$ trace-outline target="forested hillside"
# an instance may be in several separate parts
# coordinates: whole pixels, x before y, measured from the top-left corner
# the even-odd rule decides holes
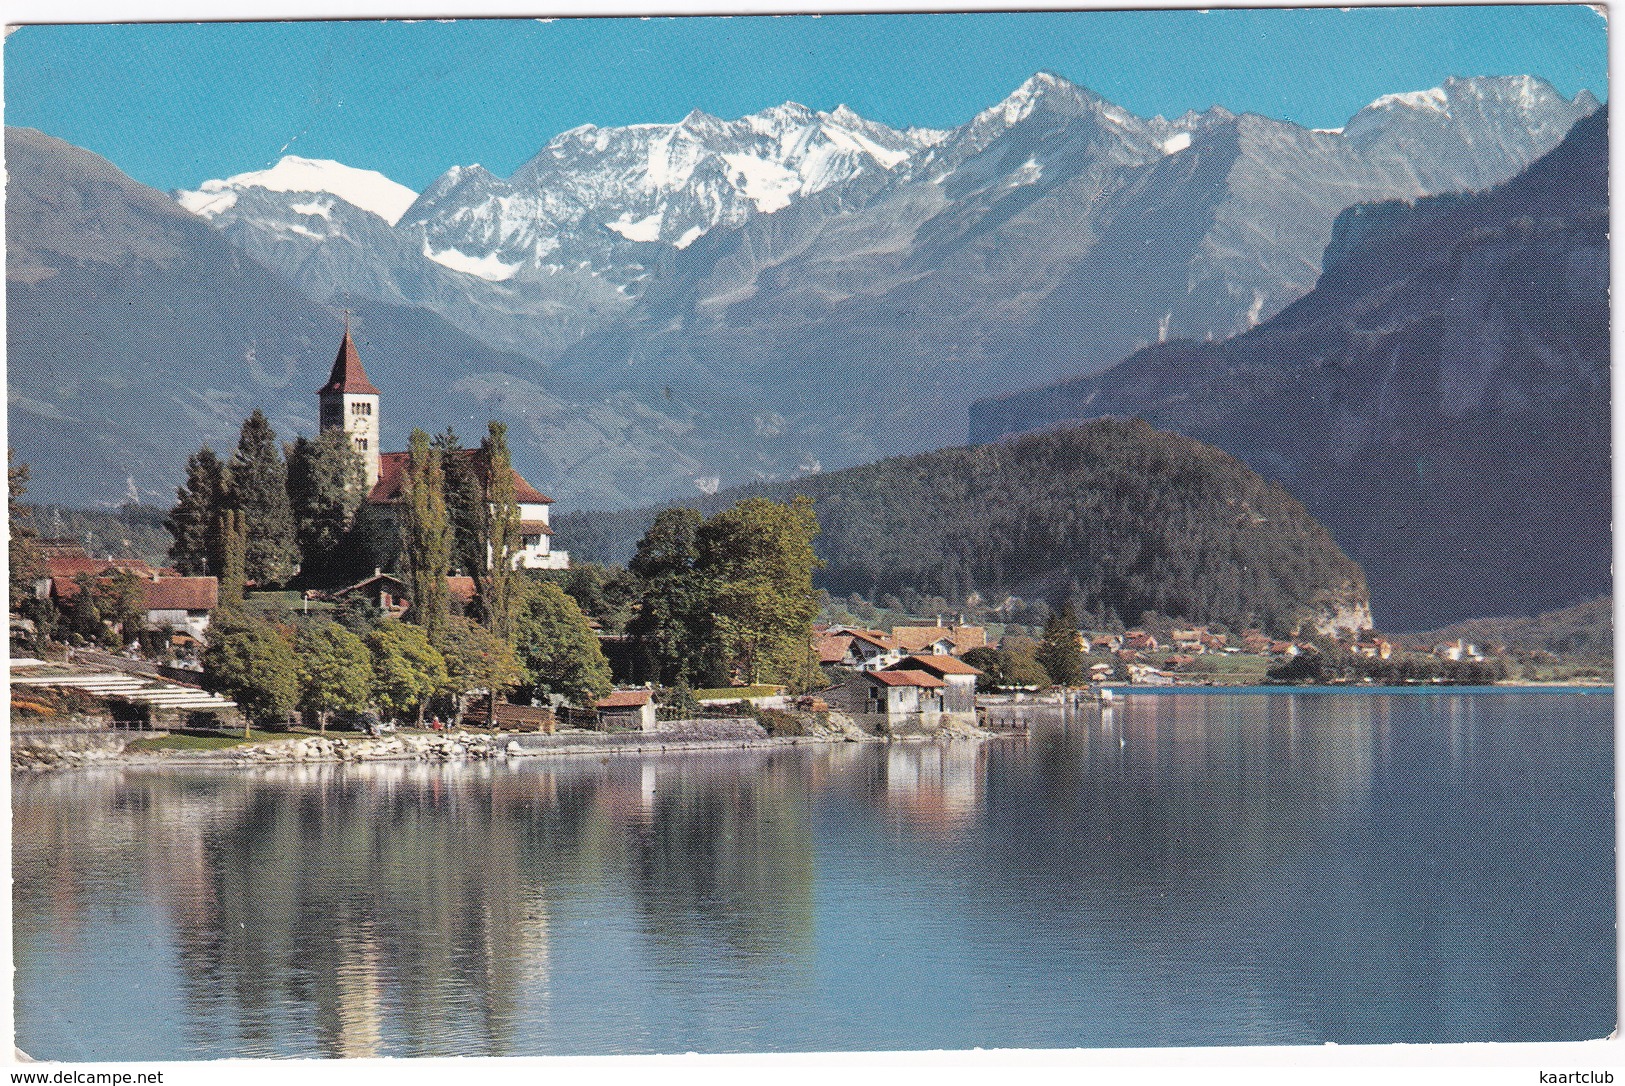
[[[817,584],[836,595],[897,593],[907,588],[960,601],[974,592],[993,600],[1009,595],[1072,603],[1083,613],[1135,622],[1146,611],[1238,626],[1256,623],[1277,632],[1332,620],[1358,625],[1367,613],[1365,576],[1296,500],[1225,453],[1137,421],[1108,419],[984,446],[951,449],[717,495],[702,505],[720,507],[754,492],[782,499],[801,493],[813,498],[821,529],[815,546],[826,563]],[[578,559],[624,562],[655,512],[561,514],[556,521],[559,543]]]

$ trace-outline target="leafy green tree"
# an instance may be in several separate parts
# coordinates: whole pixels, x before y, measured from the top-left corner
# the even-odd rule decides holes
[[[99,613],[118,633],[117,643],[122,646],[138,639],[146,623],[146,613],[144,605],[144,589],[142,579],[128,570],[116,570],[97,581],[94,587],[97,596]]]
[[[1077,686],[1084,678],[1084,665],[1079,645],[1077,620],[1070,604],[1065,604],[1046,621],[1042,641],[1037,654],[1037,661],[1045,670],[1053,682],[1062,686]]]
[[[1039,643],[1027,637],[1016,637],[1006,636],[1001,643],[1000,651],[1005,676],[1009,685],[1016,687],[1034,687],[1041,688],[1051,686],[1054,680],[1038,660]]]
[[[706,576],[696,568],[699,560],[698,532],[704,518],[698,511],[684,507],[662,510],[638,544],[628,569],[641,585],[639,607],[626,626],[661,683],[703,680],[712,677],[707,657],[717,655],[711,651],[710,592]]]
[[[355,571],[350,559],[347,538],[356,513],[365,497],[365,464],[344,430],[336,428],[323,431],[313,440],[300,436],[287,451],[287,488],[304,580],[329,585]]]
[[[235,701],[247,720],[263,725],[283,722],[297,705],[300,691],[298,661],[286,638],[274,626],[239,611],[226,611],[216,615],[210,626],[208,644],[203,654],[203,683],[206,688],[225,695]]]
[[[961,658],[965,663],[982,671],[983,675],[979,682],[982,687],[990,689],[1003,689],[1013,684],[1009,680],[1005,654],[989,645],[968,650],[962,654]]]
[[[177,489],[177,501],[164,523],[173,538],[169,554],[178,572],[188,575],[221,575],[222,543],[219,532],[221,514],[226,506],[229,487],[226,464],[206,445],[187,459],[186,483]]]
[[[228,504],[241,511],[246,532],[245,579],[262,586],[283,585],[297,572],[299,556],[287,486],[287,467],[273,429],[261,411],[256,409],[243,425],[239,442],[229,467]]]
[[[558,584],[590,618],[597,620],[605,634],[623,633],[632,617],[633,605],[637,602],[641,586],[637,578],[625,568],[594,563],[573,561],[569,569],[540,571],[541,576]]]
[[[299,688],[298,707],[316,713],[320,729],[324,732],[330,715],[336,711],[361,712],[370,704],[373,676],[371,653],[362,639],[336,622],[322,622],[300,629],[296,641]]]
[[[488,434],[481,444],[481,459],[485,475],[484,508],[488,532],[481,550],[482,563],[476,575],[482,611],[487,625],[500,637],[512,638],[517,609],[514,563],[520,540],[520,520],[505,424],[492,420],[488,425]]]
[[[613,685],[609,664],[583,612],[555,583],[525,580],[518,582],[521,587],[514,642],[525,671],[525,681],[533,696],[557,694],[578,705],[587,706],[608,694]]]
[[[411,602],[407,617],[425,630],[431,643],[441,636],[450,613],[446,579],[450,568],[452,537],[445,501],[441,451],[431,447],[428,436],[420,429],[411,432],[402,506],[401,538],[404,571]]]
[[[751,683],[766,681],[804,682],[807,677],[811,624],[817,613],[817,601],[810,577],[819,564],[811,543],[819,528],[810,499],[799,497],[786,504],[763,498],[748,498],[706,520],[695,535],[700,555],[695,568],[712,584],[712,610],[716,641],[727,664]]]
[[[397,621],[389,621],[378,624],[366,642],[372,654],[375,697],[386,712],[395,717],[415,711],[417,723],[421,726],[425,702],[448,685],[448,675],[444,657],[430,642],[423,628]]]
[[[496,698],[524,681],[524,669],[513,646],[494,632],[462,616],[452,616],[448,621],[439,646],[446,663],[448,679],[446,690],[454,699],[458,718],[463,713],[465,697],[472,693],[484,693],[493,711]]]

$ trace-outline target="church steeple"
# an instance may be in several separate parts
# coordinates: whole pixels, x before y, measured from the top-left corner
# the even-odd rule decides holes
[[[380,473],[380,425],[379,410],[380,392],[369,380],[352,339],[347,315],[340,347],[327,383],[318,392],[321,428],[325,430],[337,428],[345,430],[350,436],[354,447],[363,455],[368,491],[377,483]]]

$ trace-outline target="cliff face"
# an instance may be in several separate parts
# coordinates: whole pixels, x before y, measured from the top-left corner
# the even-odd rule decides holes
[[[1130,414],[1218,445],[1289,488],[1321,520],[1371,577],[1375,618],[1383,627],[1417,629],[1480,615],[1528,615],[1606,593],[1611,589],[1607,143],[1606,110],[1579,123],[1563,144],[1509,184],[1462,202],[1394,216],[1348,246],[1310,294],[1246,335],[1219,344],[1171,343],[1139,352],[1105,373],[974,405],[972,439],[981,440],[1067,418]]]

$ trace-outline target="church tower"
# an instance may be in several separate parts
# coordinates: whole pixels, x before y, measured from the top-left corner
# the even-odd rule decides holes
[[[353,444],[363,457],[368,491],[377,484],[380,474],[380,447],[379,391],[368,379],[352,340],[347,321],[341,345],[327,384],[318,390],[321,430],[341,428],[349,434]]]

